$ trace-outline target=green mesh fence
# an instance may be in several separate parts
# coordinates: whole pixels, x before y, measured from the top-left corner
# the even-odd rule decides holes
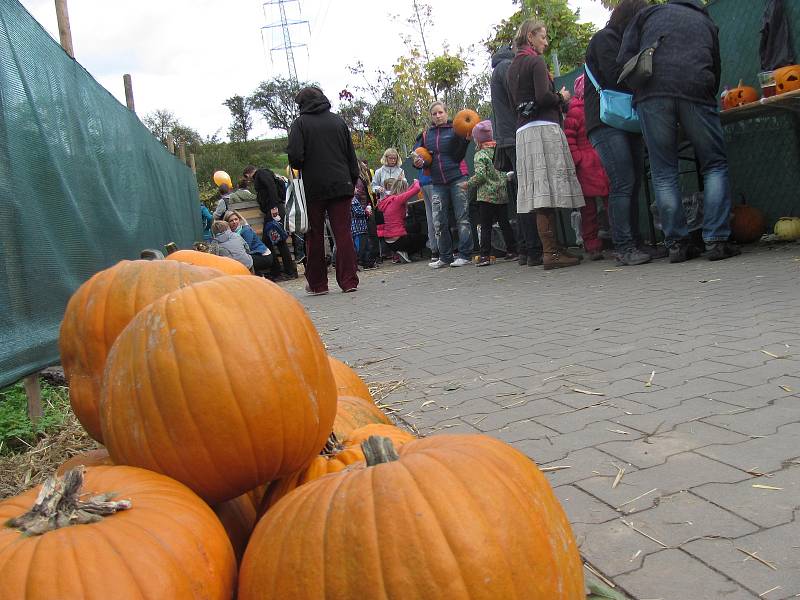
[[[185,248],[201,236],[197,187],[193,173],[165,149],[126,107],[121,105],[54,41],[16,0],[1,0],[0,5],[0,182],[0,220],[3,230],[0,241],[0,386],[7,385],[30,373],[58,361],[58,331],[68,299],[74,290],[94,273],[122,259],[138,258],[141,248],[160,248],[170,240]]]

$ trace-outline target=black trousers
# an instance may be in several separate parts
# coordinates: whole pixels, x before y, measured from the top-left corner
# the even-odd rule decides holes
[[[427,239],[427,235],[423,234],[407,234],[399,238],[394,242],[386,242],[386,246],[392,251],[402,251],[410,253],[414,253],[422,250],[425,246]]]
[[[481,230],[480,241],[480,254],[484,257],[489,256],[491,252],[491,237],[493,224],[497,222],[500,227],[508,253],[516,254],[516,240],[509,221],[508,214],[508,210],[506,204],[495,204],[488,202],[477,202],[478,206]]]

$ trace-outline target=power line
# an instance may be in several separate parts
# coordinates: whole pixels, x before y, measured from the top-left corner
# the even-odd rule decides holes
[[[300,0],[267,0],[262,4],[262,8],[268,6],[277,6],[279,15],[279,21],[267,24],[261,28],[263,41],[263,29],[270,30],[280,28],[282,35],[282,44],[270,48],[270,56],[277,51],[281,51],[285,52],[287,61],[288,75],[289,79],[297,86],[299,81],[298,79],[293,49],[308,46],[304,43],[292,43],[290,28],[297,25],[309,24],[308,20],[298,19],[288,19],[285,5],[296,2],[298,6],[298,12],[300,9]]]

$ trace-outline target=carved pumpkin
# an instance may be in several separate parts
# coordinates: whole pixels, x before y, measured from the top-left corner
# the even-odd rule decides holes
[[[251,275],[251,272],[242,263],[230,258],[213,254],[206,252],[201,252],[194,250],[179,250],[166,256],[166,260],[176,261],[199,266],[214,268],[228,275]]]
[[[395,453],[391,443],[373,436],[362,447],[367,460],[340,473],[312,481],[282,498],[259,522],[252,535],[240,569],[239,600],[271,597],[286,600],[334,598],[445,598],[449,600],[521,598],[556,600],[585,600],[582,563],[567,517],[545,478],[530,459],[507,444],[483,435],[439,435],[406,443]],[[311,557],[324,568],[297,569],[297,557]],[[343,548],[358,548],[357,557]]]
[[[774,71],[774,75],[776,86],[776,93],[779,94],[790,92],[800,89],[800,65],[790,65],[778,69]]]
[[[346,439],[340,440],[332,436],[322,453],[313,460],[309,466],[285,478],[271,482],[263,499],[260,511],[261,515],[289,492],[307,483],[330,473],[342,471],[348,466],[366,459],[360,445],[373,435],[389,438],[395,446],[399,447],[415,439],[412,434],[393,425],[379,424],[370,424],[355,430]]]
[[[453,121],[453,128],[458,136],[466,138],[471,134],[472,130],[481,120],[479,114],[473,110],[469,109],[463,109],[457,113]]]
[[[385,424],[390,425],[391,421],[373,402],[367,403],[361,399],[348,396],[339,396],[337,400],[337,411],[333,426],[333,432],[338,439],[345,439],[355,430],[370,424]]]
[[[754,102],[758,100],[759,96],[755,88],[743,85],[743,80],[740,80],[738,86],[728,91],[723,100],[723,109],[728,109]]]
[[[96,274],[77,289],[68,302],[60,331],[59,344],[62,365],[69,384],[70,403],[76,416],[92,438],[102,442],[99,418],[100,389],[108,351],[118,335],[140,310],[165,294],[191,284],[223,276],[219,271],[172,261],[157,261],[137,260],[121,262]]]
[[[766,230],[766,219],[762,211],[754,207],[742,204],[732,206],[732,212],[731,229],[734,240],[738,243],[743,244],[751,243],[759,240]]]
[[[251,534],[257,521],[257,511],[261,498],[255,491],[251,491],[213,507],[214,512],[221,522],[231,542],[238,563],[242,558]]]
[[[132,467],[113,466],[82,469],[71,470],[57,485],[55,477],[43,485],[0,503],[0,560],[0,597],[30,600],[49,600],[57,598],[100,600],[112,598],[227,600],[235,593],[236,560],[224,529],[210,508],[186,487],[165,476]],[[27,513],[33,507],[42,488],[43,501],[38,515]]]
[[[776,223],[774,227],[774,232],[778,237],[779,239],[789,241],[800,239],[800,217],[781,217]]]
[[[62,476],[68,471],[79,466],[89,467],[96,466],[112,466],[113,462],[105,448],[98,448],[77,454],[60,465],[56,471],[56,476]]]
[[[163,296],[136,315],[116,341],[108,356],[101,401],[101,427],[108,452],[116,464],[129,464],[161,472],[181,481],[213,505],[237,496],[267,481],[289,475],[308,463],[322,449],[332,429],[336,408],[336,387],[324,347],[303,306],[295,298],[264,278],[231,276],[206,281]]]
[[[426,166],[430,165],[432,161],[432,155],[427,149],[423,147],[415,148],[414,152],[422,159]]]
[[[360,398],[366,401],[370,404],[373,404],[373,400],[368,388],[364,382],[353,369],[341,361],[329,355],[328,357],[333,375],[336,382],[337,394],[341,396],[350,396]]]

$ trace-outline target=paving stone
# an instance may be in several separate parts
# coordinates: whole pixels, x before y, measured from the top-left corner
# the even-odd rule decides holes
[[[595,524],[604,523],[618,518],[618,513],[602,502],[592,497],[576,487],[568,485],[563,485],[554,488],[554,492],[561,503],[570,521],[574,526],[579,523],[586,524]]]
[[[796,521],[785,525],[741,537],[732,542],[728,540],[699,540],[683,545],[684,550],[743,586],[766,598],[781,598],[796,597],[800,592],[800,550],[797,546],[800,539],[800,522]],[[776,569],[772,569],[737,549],[744,550],[773,565]],[[769,590],[775,590],[767,594],[763,594]]]
[[[679,547],[691,540],[706,536],[733,539],[758,531],[758,526],[745,520],[705,499],[687,491],[682,491],[675,494],[660,497],[657,506],[636,513],[630,517],[634,525],[641,528],[660,541],[671,547]]]
[[[792,520],[794,512],[800,508],[800,461],[769,477],[752,477],[742,482],[726,484],[714,483],[696,486],[691,491],[695,494],[725,508],[729,511],[762,527],[767,528],[785,524]],[[777,490],[753,488],[753,484],[782,488]]]
[[[744,470],[757,470],[761,472],[770,473],[781,468],[785,462],[800,456],[800,423],[794,423],[780,427],[776,434],[727,445],[717,444],[698,449],[698,453]]]
[[[681,550],[673,549],[665,549],[646,557],[642,568],[634,572],[620,576],[615,579],[629,593],[635,598],[645,599],[682,600],[710,600],[715,599],[736,600],[753,600],[756,595]]]
[[[690,452],[685,452],[667,458],[664,464],[635,471],[624,476],[617,488],[612,489],[607,477],[596,477],[576,482],[577,486],[614,507],[621,507],[625,513],[629,513],[651,507],[659,498],[709,482],[736,482],[752,477],[742,471]],[[657,490],[634,502],[625,503],[653,489]]]
[[[573,524],[573,530],[582,555],[587,558],[592,565],[606,576],[616,579],[621,574],[637,570],[642,566],[645,556],[659,550],[661,546],[636,532],[625,524],[619,518],[599,523],[585,523],[579,520]],[[679,598],[673,595],[668,598]],[[649,596],[638,596],[646,598]]]
[[[743,435],[697,421],[677,425],[673,430],[661,430],[654,435],[650,435],[632,442],[624,441],[609,442],[598,446],[599,449],[623,461],[641,468],[646,468],[662,464],[671,456],[715,443],[723,443],[727,444],[745,441],[750,439]]]
[[[678,386],[650,391],[641,391],[624,396],[629,400],[646,404],[657,409],[661,409],[679,405],[684,400],[700,396],[713,397],[723,392],[741,390],[743,386],[729,382],[722,381],[709,377],[705,377],[692,380]]]
[[[735,431],[748,435],[771,435],[776,433],[780,427],[786,424],[800,422],[800,400],[794,395],[776,400],[770,405],[725,415],[713,415],[706,417],[704,421]]]
[[[542,467],[562,466],[567,465],[571,468],[547,473],[548,479],[554,487],[568,485],[581,480],[597,476],[598,473],[607,474],[611,482],[618,471],[613,466],[614,458],[594,448],[584,448],[567,454],[564,458],[557,461],[538,465]]]
[[[550,428],[560,433],[567,433],[579,431],[585,428],[589,424],[601,421],[611,420],[624,413],[623,409],[607,404],[590,406],[583,410],[571,411],[569,408],[563,409],[558,413],[539,416],[537,422]],[[562,407],[565,405],[559,403]]]

